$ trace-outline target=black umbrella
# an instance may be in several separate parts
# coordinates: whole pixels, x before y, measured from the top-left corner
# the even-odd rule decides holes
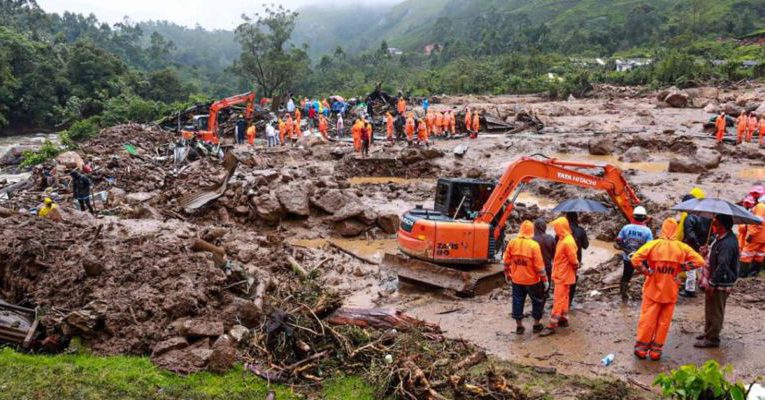
[[[599,202],[586,199],[569,199],[562,202],[553,209],[554,212],[586,212],[605,213],[609,211],[608,209]]]
[[[762,224],[763,221],[742,207],[721,199],[710,198],[704,199],[691,199],[674,206],[671,210],[680,211],[684,211],[693,214],[709,218],[713,218],[717,215],[727,215],[732,217],[735,224]]]

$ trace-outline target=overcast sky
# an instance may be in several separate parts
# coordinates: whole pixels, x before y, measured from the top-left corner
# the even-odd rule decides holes
[[[317,4],[316,0],[165,0],[36,0],[42,9],[48,12],[55,12],[60,14],[66,11],[88,14],[93,13],[100,20],[111,24],[121,21],[126,14],[134,22],[149,20],[168,20],[184,26],[194,27],[197,23],[207,29],[222,29],[233,30],[241,21],[240,15],[246,12],[249,16],[261,10],[263,4],[282,4],[292,9],[308,4]],[[367,2],[378,4],[382,2],[394,3],[398,0],[332,0],[331,4]]]

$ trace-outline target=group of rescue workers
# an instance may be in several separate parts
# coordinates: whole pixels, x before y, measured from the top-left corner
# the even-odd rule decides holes
[[[736,144],[740,144],[744,142],[750,143],[754,139],[756,134],[758,137],[758,142],[759,146],[763,146],[765,133],[765,115],[761,115],[759,119],[754,112],[743,112],[735,119],[736,137]],[[719,114],[715,120],[715,138],[718,143],[722,142],[727,132],[728,117],[724,111]]]
[[[765,265],[765,225],[740,225],[738,240],[733,232],[733,219],[726,215],[718,215],[712,219],[683,213],[676,217],[665,219],[656,238],[647,226],[648,216],[644,207],[638,206],[633,210],[634,222],[623,227],[616,238],[616,246],[625,252],[620,290],[623,301],[627,303],[629,284],[635,271],[646,276],[643,287],[641,313],[638,323],[634,354],[641,359],[660,360],[679,295],[694,297],[697,284],[705,290],[705,325],[694,346],[698,348],[719,347],[727,298],[737,278],[757,275]],[[578,270],[582,262],[582,250],[589,246],[586,232],[578,223],[577,213],[568,213],[550,222],[555,236],[546,234],[547,225],[543,219],[522,222],[518,235],[507,243],[503,258],[506,279],[512,284],[512,317],[516,322],[516,334],[526,333],[523,322],[526,297],[530,298],[532,308],[533,332],[548,336],[569,325],[568,316],[575,290]],[[751,208],[753,214],[765,220],[765,187],[754,205],[754,201],[744,205]],[[548,325],[542,325],[543,312],[551,281],[553,288],[551,315]],[[682,201],[704,197],[704,191],[695,187]],[[679,276],[683,273],[687,274],[684,289],[681,294]]]
[[[423,117],[418,118],[402,95],[396,100],[395,109],[384,114],[382,120],[387,141],[391,143],[404,138],[409,146],[416,145],[429,146],[431,136],[448,138],[457,134],[457,124],[455,112],[451,110],[444,112],[431,109],[427,98],[422,101]],[[293,99],[289,98],[285,111],[277,115],[276,128],[273,123],[266,123],[265,132],[268,147],[286,145],[288,141],[295,147],[299,138],[313,134],[314,127],[324,139],[328,139],[330,124],[331,112],[326,100],[321,101],[305,99],[301,99],[299,108]],[[354,150],[364,156],[368,155],[370,146],[374,141],[374,127],[369,116],[362,114],[355,118],[350,127]],[[480,112],[466,109],[463,132],[475,139],[480,129]],[[238,144],[242,144],[246,141],[252,146],[256,134],[254,125],[247,126],[243,119],[237,122],[235,131]],[[342,113],[336,113],[334,125],[337,139],[345,135],[345,122]],[[308,128],[305,132],[301,132],[304,117]]]

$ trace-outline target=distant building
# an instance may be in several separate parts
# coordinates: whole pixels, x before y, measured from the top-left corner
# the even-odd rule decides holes
[[[653,60],[648,58],[633,58],[624,60],[617,59],[615,62],[616,67],[616,71],[621,72],[632,70],[633,68],[637,68],[647,66],[651,64]]]
[[[388,53],[391,55],[396,55],[396,56],[404,54],[403,53],[403,51],[401,49],[393,47],[389,47],[388,49]]]

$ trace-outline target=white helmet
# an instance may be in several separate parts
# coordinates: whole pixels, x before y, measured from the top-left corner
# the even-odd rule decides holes
[[[634,208],[633,212],[633,216],[634,216],[636,220],[642,221],[643,220],[647,217],[647,213],[646,209],[642,206],[638,206]]]
[[[758,203],[765,203],[765,195],[764,195],[760,197],[759,196]]]

